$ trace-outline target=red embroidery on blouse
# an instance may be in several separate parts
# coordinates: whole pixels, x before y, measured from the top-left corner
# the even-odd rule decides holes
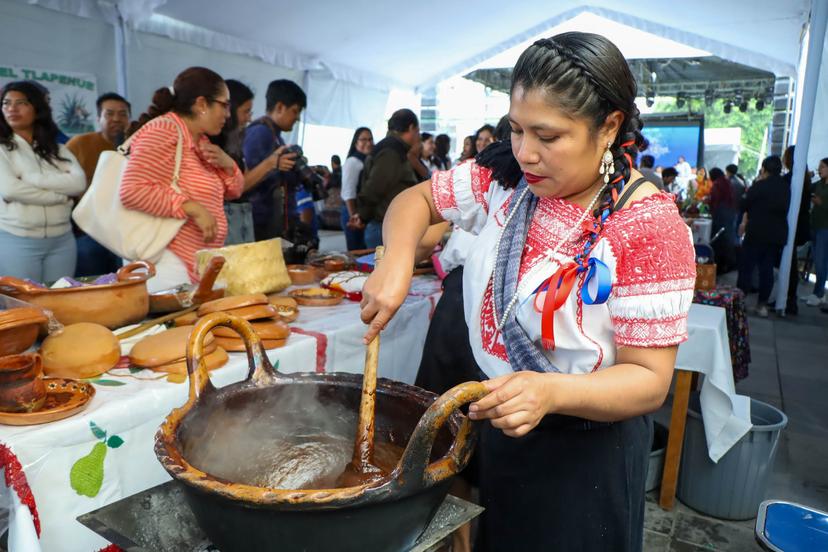
[[[437,211],[442,213],[448,210],[458,208],[454,188],[454,170],[447,170],[445,171],[436,171],[432,173],[431,182],[433,200]]]
[[[615,213],[608,219],[604,232],[616,257],[616,279],[619,296],[631,294],[626,287],[640,284],[655,285],[654,291],[658,291],[658,286],[673,287],[673,291],[692,289],[692,286],[675,289],[675,283],[680,282],[686,286],[691,280],[695,282],[695,253],[686,225],[680,217],[674,204],[663,194],[656,194],[636,202],[633,206]]]
[[[483,205],[484,209],[488,212],[489,206],[486,196],[490,188],[492,177],[492,171],[488,168],[480,166],[475,163],[471,165],[470,170],[471,186],[471,190],[474,198],[477,203]]]
[[[0,444],[0,467],[4,468],[5,485],[14,491],[20,499],[21,503],[29,508],[37,535],[39,538],[41,533],[41,526],[34,496],[30,488],[21,464],[16,456],[6,445]]]
[[[487,353],[508,363],[508,358],[504,344],[498,339],[499,335],[496,325],[494,313],[493,290],[493,283],[491,277],[485,290],[481,308],[480,322],[481,330],[481,337],[483,348]]]
[[[653,347],[665,347],[679,344],[687,339],[687,314],[683,313],[672,317],[657,319],[651,319],[635,318],[627,319],[612,317],[612,321],[615,334],[615,341],[618,346]]]

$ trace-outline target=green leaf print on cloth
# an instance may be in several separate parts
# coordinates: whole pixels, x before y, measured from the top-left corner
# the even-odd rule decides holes
[[[70,486],[77,494],[89,497],[95,497],[100,491],[104,477],[104,462],[107,452],[107,448],[118,448],[125,442],[121,437],[114,435],[107,437],[107,433],[93,422],[90,421],[90,429],[93,434],[100,442],[95,443],[90,453],[75,462],[70,471]]]

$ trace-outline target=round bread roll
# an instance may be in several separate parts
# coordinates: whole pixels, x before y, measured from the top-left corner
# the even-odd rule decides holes
[[[292,297],[275,295],[271,295],[267,298],[270,304],[277,309],[278,314],[282,321],[287,322],[292,322],[296,320],[299,314],[299,310],[298,303]]]
[[[198,310],[198,316],[203,316],[210,313],[224,311],[257,305],[266,305],[268,302],[267,296],[263,294],[252,294],[248,295],[243,295],[227,297],[222,298],[207,302],[201,305]]]
[[[43,368],[45,376],[78,379],[95,377],[114,367],[120,359],[120,346],[119,341],[112,331],[102,325],[84,322],[65,326],[61,332],[49,336],[43,341],[40,352],[43,360]]]
[[[262,305],[255,305],[224,311],[227,314],[239,317],[247,321],[272,318],[278,314],[277,309],[271,305],[267,304]]]
[[[214,351],[204,356],[204,360],[209,371],[222,367],[227,363],[229,357],[226,351],[220,347],[216,347]],[[160,372],[180,374],[187,374],[186,360],[180,360],[180,361],[151,368],[153,371]]]
[[[178,361],[186,356],[186,348],[193,326],[182,326],[151,335],[146,337],[134,345],[130,353],[130,361],[136,366],[151,368]],[[204,340],[205,351],[209,351],[210,347],[215,345],[213,336],[209,331]]]
[[[243,340],[235,338],[216,337],[216,341],[219,345],[219,347],[231,352],[242,352],[246,351],[246,346]],[[277,339],[273,340],[263,339],[261,341],[264,349],[269,350],[285,346],[287,339]]]
[[[286,339],[290,334],[290,327],[285,323],[276,319],[262,320],[264,321],[251,322],[251,325],[258,336],[263,339],[273,340],[274,339]],[[216,326],[212,331],[217,338],[219,337],[235,339],[241,339],[239,334],[232,328],[224,326]]]

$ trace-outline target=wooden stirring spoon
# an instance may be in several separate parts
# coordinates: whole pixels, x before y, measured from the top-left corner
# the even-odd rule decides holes
[[[374,464],[374,439],[376,390],[380,335],[379,334],[367,345],[358,423],[354,446],[353,457],[338,480],[337,486],[342,487],[354,486],[370,482],[386,475]],[[381,261],[384,254],[384,246],[377,246],[375,253],[375,266]]]

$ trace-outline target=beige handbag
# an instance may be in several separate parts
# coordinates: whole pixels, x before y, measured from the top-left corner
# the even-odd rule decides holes
[[[159,217],[143,212],[125,208],[120,199],[120,188],[123,175],[128,163],[129,145],[138,132],[115,150],[103,152],[98,161],[91,185],[73,211],[72,217],[82,230],[100,244],[126,260],[146,260],[157,263],[166,248],[186,221],[185,219]],[[184,141],[181,129],[175,124],[178,134],[175,158],[175,166],[171,185],[174,190],[181,193],[178,186]]]
[[[225,287],[227,296],[260,293],[273,293],[284,290],[292,284],[287,271],[282,252],[281,239],[277,238],[257,242],[235,245],[214,249],[201,250],[196,253],[196,264],[198,273],[202,275],[212,257],[221,256],[225,258],[225,264],[216,280],[216,287]]]

